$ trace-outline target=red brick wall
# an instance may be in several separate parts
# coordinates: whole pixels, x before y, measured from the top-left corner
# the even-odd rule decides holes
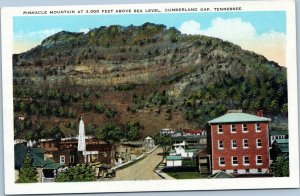
[[[223,170],[244,169],[269,168],[269,163],[268,142],[267,123],[260,123],[261,127],[261,131],[256,133],[255,123],[247,123],[248,132],[246,133],[242,132],[242,124],[236,124],[236,133],[231,133],[230,126],[232,124],[222,124],[223,132],[224,133],[218,134],[218,125],[211,125],[212,148],[213,166],[212,170]],[[231,157],[236,155],[238,158],[238,166],[232,166]],[[256,165],[256,155],[261,155],[263,161],[262,165]],[[247,167],[243,163],[243,156],[249,156],[249,164]],[[219,157],[225,157],[225,166],[219,166]],[[232,150],[231,146],[231,140],[237,140],[237,148]],[[224,145],[224,149],[222,150],[218,149],[218,140],[222,140]],[[257,149],[256,145],[256,139],[261,139],[262,147]],[[248,148],[243,148],[243,139],[248,139]]]

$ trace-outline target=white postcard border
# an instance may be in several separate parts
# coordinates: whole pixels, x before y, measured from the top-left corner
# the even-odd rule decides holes
[[[14,159],[13,130],[13,114],[12,75],[12,57],[13,45],[12,38],[13,16],[18,16],[22,15],[22,11],[29,8],[4,8],[1,10],[2,64],[3,121],[4,149],[5,194],[43,194],[66,193],[82,193],[105,192],[128,192],[151,191],[201,190],[247,189],[293,188],[298,188],[299,184],[298,119],[298,103],[297,80],[296,47],[295,12],[294,0],[286,0],[285,1],[227,2],[178,3],[174,4],[169,3],[157,4],[100,5],[96,7],[100,9],[136,8],[189,7],[187,6],[209,7],[243,7],[243,11],[268,11],[281,10],[286,11],[287,25],[287,58],[288,77],[289,130],[290,170],[290,177],[280,178],[255,178],[221,179],[180,180],[161,180],[139,181],[110,181],[98,182],[76,183],[48,183],[26,184],[15,184]],[[45,10],[62,9],[66,7],[31,7],[30,10]],[[82,9],[94,9],[97,5],[89,6],[66,6],[69,8],[77,10]]]

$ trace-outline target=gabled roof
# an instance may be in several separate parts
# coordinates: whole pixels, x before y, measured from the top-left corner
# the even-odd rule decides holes
[[[276,139],[276,141],[275,139],[276,143],[281,144],[288,144],[288,142],[289,144],[288,139]]]
[[[202,130],[185,130],[183,131],[187,134],[201,134],[202,132]]]
[[[38,154],[43,154],[47,151],[42,148],[38,147],[36,148],[29,148],[31,153]]]
[[[258,116],[245,113],[228,113],[224,115],[209,121],[208,122],[209,124],[224,123],[230,123],[237,122],[235,123],[250,122],[268,122],[272,120],[270,118],[260,117]]]
[[[287,153],[289,152],[289,148],[288,139],[277,139],[276,138],[275,143],[277,143],[276,148],[282,153]]]
[[[53,161],[48,163],[42,168],[45,169],[49,169],[54,170],[58,169],[65,166],[64,165],[64,164],[57,163],[52,160]]]
[[[152,140],[154,139],[149,136],[148,136],[144,139],[147,140]]]
[[[25,146],[22,144],[17,144],[14,146],[15,160],[15,169],[17,169],[21,168],[25,157],[26,153],[29,153],[31,156],[33,160],[33,166],[36,167],[43,167],[43,168],[47,167],[47,169],[53,168],[57,168],[62,167],[62,165],[54,162],[54,161],[50,159],[44,160],[43,158],[45,151],[44,149],[40,148],[29,148]]]

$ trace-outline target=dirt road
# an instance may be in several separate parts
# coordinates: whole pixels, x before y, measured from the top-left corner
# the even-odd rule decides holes
[[[145,158],[142,160],[138,161],[138,162],[123,169],[117,170],[116,173],[116,177],[111,180],[146,180],[163,179],[157,175],[157,174],[153,172],[153,170],[159,163],[162,159],[162,156],[157,154],[162,153],[162,148],[158,148],[155,150]]]

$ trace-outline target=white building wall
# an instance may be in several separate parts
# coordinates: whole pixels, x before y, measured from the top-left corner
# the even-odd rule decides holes
[[[263,174],[267,172],[269,170],[266,168],[262,168],[262,172],[260,173],[258,173],[258,170],[256,169],[249,169],[249,173],[246,173],[246,170],[244,169],[240,169],[236,172],[238,172],[238,174]],[[234,173],[234,170],[226,170],[226,173]],[[218,172],[222,170],[213,170],[212,173],[213,174],[217,173]]]
[[[174,160],[174,166],[182,166],[182,160]]]

